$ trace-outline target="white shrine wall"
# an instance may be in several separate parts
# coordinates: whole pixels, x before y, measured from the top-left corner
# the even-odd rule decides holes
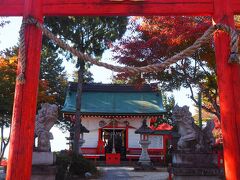
[[[82,147],[91,148],[96,148],[98,143],[99,136],[98,129],[100,128],[99,123],[100,121],[104,121],[107,125],[108,124],[113,120],[111,118],[93,117],[85,117],[83,118],[82,119],[82,124],[91,132],[87,133],[84,133],[84,136],[85,142]],[[139,134],[135,134],[136,129],[138,129],[142,124],[143,119],[142,117],[138,117],[134,118],[130,117],[132,118],[128,118],[116,119],[117,123],[118,121],[118,126],[122,127],[126,127],[126,124],[123,122],[127,121],[129,123],[128,134],[128,148],[140,148],[139,142],[140,138],[140,136]],[[151,121],[147,121],[148,127]]]
[[[135,127],[133,128],[129,128],[128,131],[128,148],[140,148],[139,142],[140,138],[140,135],[139,134],[135,134],[135,132],[142,124],[143,118],[133,118],[132,120],[131,118],[130,124],[129,122],[130,127]]]
[[[84,133],[84,138],[85,142],[82,147],[95,148],[97,147],[98,140],[98,136],[99,122],[100,120],[96,118],[90,117],[85,117],[83,118],[82,119],[82,123],[89,131],[89,133]]]

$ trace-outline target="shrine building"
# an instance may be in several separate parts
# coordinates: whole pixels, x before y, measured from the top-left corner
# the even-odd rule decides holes
[[[143,85],[142,87],[138,88],[129,85],[103,84],[84,84],[83,89],[81,109],[81,115],[82,123],[90,132],[84,134],[84,138],[85,142],[81,148],[84,157],[97,159],[100,158],[104,159],[106,154],[107,153],[113,153],[113,147],[115,152],[120,154],[122,160],[127,160],[138,159],[141,153],[141,148],[139,144],[140,137],[139,134],[135,134],[135,132],[142,124],[143,119],[147,119],[147,124],[155,131],[148,137],[151,141],[148,150],[151,160],[165,161],[168,143],[171,138],[171,126],[166,124],[162,125],[155,129],[152,124],[156,121],[157,118],[162,118],[166,112],[163,106],[161,92],[157,88],[153,88],[148,85]],[[77,83],[69,83],[66,95],[64,106],[62,110],[65,119],[74,122],[76,108],[76,103]]]

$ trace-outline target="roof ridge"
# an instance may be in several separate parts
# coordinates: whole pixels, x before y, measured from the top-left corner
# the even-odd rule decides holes
[[[157,86],[156,84],[144,84],[141,86],[134,85],[130,84],[111,84],[93,83],[84,83],[83,86],[83,90],[84,92],[88,91],[99,92],[156,92],[160,91]],[[77,89],[77,83],[75,82],[69,82],[69,83],[68,87],[70,91],[76,91]]]

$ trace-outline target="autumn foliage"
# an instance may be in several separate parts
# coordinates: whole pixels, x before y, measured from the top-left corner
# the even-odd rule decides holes
[[[47,102],[50,103],[55,103],[56,99],[57,98],[53,95],[51,94],[48,94],[47,89],[48,91],[49,87],[48,81],[44,80],[40,80],[39,83],[38,98],[37,100],[38,104]]]
[[[165,61],[168,58],[180,52],[193,44],[197,38],[201,37],[204,33],[212,24],[211,19],[212,18],[206,17],[167,16],[159,17],[135,17],[131,19],[131,24],[129,28],[131,35],[122,40],[113,48],[115,60],[119,63],[124,65],[136,67],[145,66],[150,64],[161,63]],[[216,115],[220,118],[219,105],[217,100],[218,96],[215,67],[215,61],[214,46],[211,39],[189,57],[181,60],[167,68],[162,72],[154,72],[137,74],[133,76],[126,73],[118,73],[115,78],[116,80],[120,79],[126,83],[140,83],[157,82],[163,90],[168,91],[182,87],[189,88],[191,93],[190,97],[197,106],[199,101],[194,97],[193,88],[196,88],[203,93],[204,101],[207,105],[202,107],[207,111]]]
[[[7,58],[4,58],[0,56],[0,103],[0,114],[10,113],[12,110],[12,105],[14,96],[15,82],[16,75],[17,61],[17,57],[15,56]]]
[[[185,48],[185,46],[188,46],[199,37],[203,34],[203,32],[211,25],[210,18],[198,17],[195,18],[191,17],[177,16],[173,16],[165,17],[159,16],[157,17],[142,17],[142,21],[137,28],[140,31],[149,39],[148,42],[149,43],[159,42],[163,49],[160,55],[167,54],[171,54],[171,52],[175,52],[179,49]]]
[[[1,93],[0,91],[1,100],[0,111],[11,111],[13,103],[13,99],[15,87],[16,78],[17,60],[17,56],[13,56],[9,57],[0,57],[0,82]],[[52,103],[56,100],[55,99],[54,95],[52,95],[48,94],[48,88],[49,90],[48,82],[45,80],[40,80],[39,83],[38,102],[38,103],[47,102]]]
[[[138,33],[138,36],[128,37],[122,40],[119,44],[114,47],[115,57],[119,63],[131,66],[143,66],[164,61],[167,58],[179,52],[192,44],[196,39],[200,37],[207,28],[211,25],[211,20],[207,17],[201,17],[192,18],[194,17],[172,16],[166,17],[137,17],[132,19],[132,25],[129,29],[132,34],[136,32]]]

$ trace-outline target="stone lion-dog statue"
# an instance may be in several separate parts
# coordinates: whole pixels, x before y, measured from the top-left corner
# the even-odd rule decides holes
[[[36,150],[42,152],[47,152],[51,151],[51,149],[50,140],[53,139],[53,136],[50,130],[56,122],[58,118],[58,106],[54,104],[44,103],[42,104],[41,105],[41,109],[38,110],[38,113],[36,117],[35,128],[35,139],[36,137],[38,138]]]
[[[179,150],[187,150],[199,152],[206,152],[211,151],[213,144],[214,146],[215,140],[213,136],[212,131],[214,128],[214,124],[213,120],[211,120],[207,121],[207,126],[203,129],[202,129],[194,123],[194,120],[190,111],[188,106],[178,107],[180,106],[176,105],[173,110],[173,114],[172,115],[173,121],[177,124],[178,130],[179,135],[181,136],[177,144],[178,151]]]

